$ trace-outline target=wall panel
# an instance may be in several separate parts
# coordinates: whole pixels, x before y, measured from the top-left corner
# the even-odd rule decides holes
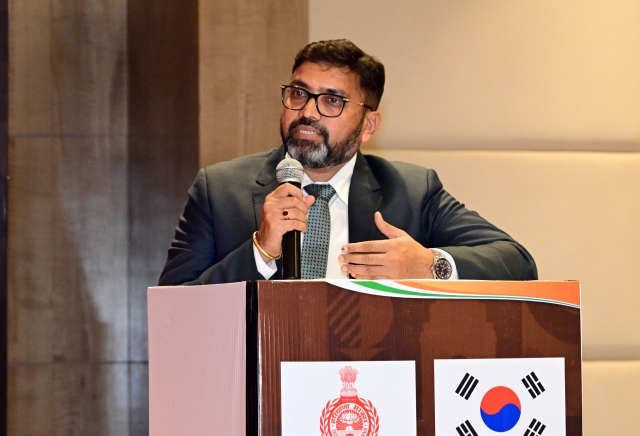
[[[76,2],[32,0],[26,1],[11,0],[10,47],[11,51],[10,102],[10,130],[12,135],[44,135],[61,134],[70,135],[125,135],[127,127],[126,120],[127,101],[126,72],[126,0],[114,0],[107,3],[97,0]]]
[[[125,139],[45,137],[14,137],[11,142],[11,185],[9,201],[10,235],[10,276],[11,292],[9,318],[10,334],[9,354],[11,363],[29,362],[33,363],[95,361],[122,361],[127,359],[127,229],[126,225],[127,209],[123,197],[126,193],[126,143]]]
[[[635,0],[616,0],[609,2],[573,0],[558,2],[551,0],[528,0],[516,2],[501,0],[458,2],[405,0],[372,2],[365,0],[310,0],[310,40],[348,37],[370,54],[378,56],[387,67],[387,84],[381,107],[383,121],[373,143],[381,148],[534,149],[640,151],[640,3]]]
[[[200,166],[270,149],[280,145],[279,124],[279,115],[282,109],[279,85],[288,83],[295,53],[308,42],[308,8],[306,0],[287,1],[277,0],[253,1],[220,0],[222,1],[200,1],[200,109]]]
[[[127,435],[129,426],[127,382],[128,377],[126,364],[103,364],[82,363],[75,365],[31,365],[11,366],[9,373],[9,384],[12,402],[16,402],[24,406],[19,408],[12,408],[8,429],[8,435],[54,435],[75,436],[98,435],[102,436]]]
[[[0,336],[0,374],[7,374],[7,198],[8,142],[8,0],[0,0]],[[4,376],[0,381],[0,429],[5,429],[7,422],[7,380]]]
[[[637,432],[637,420],[638,404],[640,404],[640,361],[636,360],[629,361],[592,361],[583,363],[583,392],[584,404],[583,409],[585,436],[615,435],[620,436],[635,436]]]
[[[128,424],[127,373],[128,351],[128,277],[127,131],[126,4],[124,0],[107,3],[96,0],[81,2],[11,0],[10,4],[9,133],[8,254],[9,390],[8,428],[11,435],[127,434]]]

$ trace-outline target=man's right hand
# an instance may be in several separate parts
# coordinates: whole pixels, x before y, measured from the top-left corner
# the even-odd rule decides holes
[[[302,232],[306,232],[307,215],[308,208],[315,202],[315,198],[312,196],[305,197],[300,189],[288,183],[284,183],[266,197],[265,202],[262,209],[259,232],[257,236],[258,242],[264,251],[274,256],[278,256],[282,251],[282,239],[284,234],[292,230],[297,230]],[[269,264],[270,259],[261,254],[262,260]],[[285,217],[283,213],[286,209],[289,214]]]

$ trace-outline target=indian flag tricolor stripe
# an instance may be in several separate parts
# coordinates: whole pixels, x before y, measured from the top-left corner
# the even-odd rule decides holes
[[[409,298],[471,299],[492,299],[540,302],[562,305],[575,308],[580,308],[580,284],[576,281],[555,282],[531,281],[508,282],[504,281],[446,281],[424,280],[404,280],[400,281],[384,280],[369,281],[353,280],[326,280],[331,284],[338,287],[358,292],[376,295]]]

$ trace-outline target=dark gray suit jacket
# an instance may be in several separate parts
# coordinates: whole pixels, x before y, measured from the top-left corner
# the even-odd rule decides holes
[[[380,211],[387,222],[404,230],[425,247],[440,248],[450,253],[455,260],[460,279],[499,280],[529,280],[537,278],[536,266],[530,254],[508,235],[465,207],[444,190],[434,170],[404,163],[392,162],[374,156],[366,156],[358,153],[349,193],[349,242],[385,239],[374,224],[374,211]],[[263,279],[256,268],[252,245],[252,233],[259,229],[260,216],[265,197],[279,186],[275,176],[276,165],[284,158],[284,147],[216,164],[200,170],[188,194],[188,199],[178,225],[159,284],[166,285],[223,283]],[[277,272],[273,279],[280,278],[281,264]]]

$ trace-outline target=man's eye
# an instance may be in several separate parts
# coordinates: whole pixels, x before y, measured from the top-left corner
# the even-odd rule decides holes
[[[325,103],[326,103],[332,106],[341,106],[343,102],[343,99],[339,97],[333,96],[325,96]]]
[[[306,98],[307,95],[306,92],[302,91],[303,90],[294,89],[292,92],[292,96],[296,98]]]

